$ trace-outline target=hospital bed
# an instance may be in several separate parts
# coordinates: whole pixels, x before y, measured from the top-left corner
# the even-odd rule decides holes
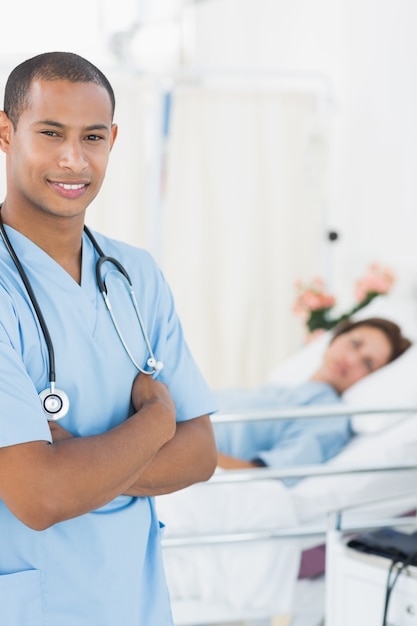
[[[344,405],[336,407],[307,407],[285,411],[215,415],[212,420],[292,418],[345,414],[347,404],[357,436],[339,455],[324,465],[275,470],[267,469],[224,471],[218,470],[210,481],[156,499],[159,516],[166,526],[163,542],[165,564],[176,626],[229,623],[273,624],[277,616],[290,615],[292,626],[316,626],[324,615],[324,579],[322,575],[328,512],[359,506],[345,515],[345,522],[353,531],[382,520],[387,522],[416,508],[417,502],[417,386],[414,381],[417,370],[417,346],[412,346],[401,358],[361,381],[345,394]],[[305,348],[270,375],[272,383],[294,384],[305,379],[314,370],[329,339],[325,336]],[[364,309],[361,317],[380,315],[399,322],[407,335],[416,339],[417,327],[414,309],[390,309],[391,303],[384,300]],[[306,476],[293,487],[287,488],[278,478]],[[300,568],[313,577],[299,580]]]

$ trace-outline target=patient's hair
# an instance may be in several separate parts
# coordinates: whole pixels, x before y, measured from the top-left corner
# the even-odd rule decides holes
[[[391,362],[403,354],[412,344],[412,342],[408,338],[404,337],[400,328],[396,323],[382,318],[374,317],[355,321],[347,320],[338,325],[334,332],[332,340],[345,333],[360,327],[369,327],[377,329],[383,332],[389,341],[391,346],[391,354],[388,362]]]
[[[15,130],[21,113],[30,106],[30,90],[33,81],[38,80],[54,81],[59,80],[65,80],[75,83],[94,83],[105,88],[109,94],[113,116],[115,107],[115,96],[110,83],[104,74],[93,64],[77,54],[68,52],[46,52],[33,57],[18,65],[11,73],[6,83],[4,101],[4,111],[12,122]]]

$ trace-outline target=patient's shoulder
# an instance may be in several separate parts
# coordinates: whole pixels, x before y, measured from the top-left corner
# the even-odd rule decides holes
[[[333,387],[327,383],[321,381],[309,380],[295,387],[299,395],[300,403],[305,404],[324,404],[339,403],[342,401],[341,397]]]

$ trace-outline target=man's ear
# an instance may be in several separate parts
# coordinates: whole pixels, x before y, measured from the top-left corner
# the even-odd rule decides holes
[[[13,132],[13,125],[11,121],[4,111],[0,111],[0,148],[3,152],[8,153],[11,144],[11,140]]]
[[[117,124],[113,123],[111,127],[110,136],[110,152],[112,149],[118,133],[118,128]]]

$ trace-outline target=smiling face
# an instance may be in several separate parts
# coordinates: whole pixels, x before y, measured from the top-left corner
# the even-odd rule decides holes
[[[0,146],[7,156],[7,178],[8,188],[5,208],[13,210],[14,219],[27,225],[31,223],[39,225],[39,220],[46,216],[65,217],[84,217],[85,210],[97,194],[103,181],[110,152],[117,134],[117,128],[112,122],[112,109],[109,95],[103,87],[94,83],[72,82],[65,80],[36,80],[31,84],[29,106],[21,113],[15,130],[4,112],[1,117]]]
[[[383,331],[369,326],[360,326],[341,334],[332,341],[325,352],[321,366],[312,379],[317,380],[330,384],[341,394],[356,382],[385,365],[389,362],[392,351],[391,343]]]

